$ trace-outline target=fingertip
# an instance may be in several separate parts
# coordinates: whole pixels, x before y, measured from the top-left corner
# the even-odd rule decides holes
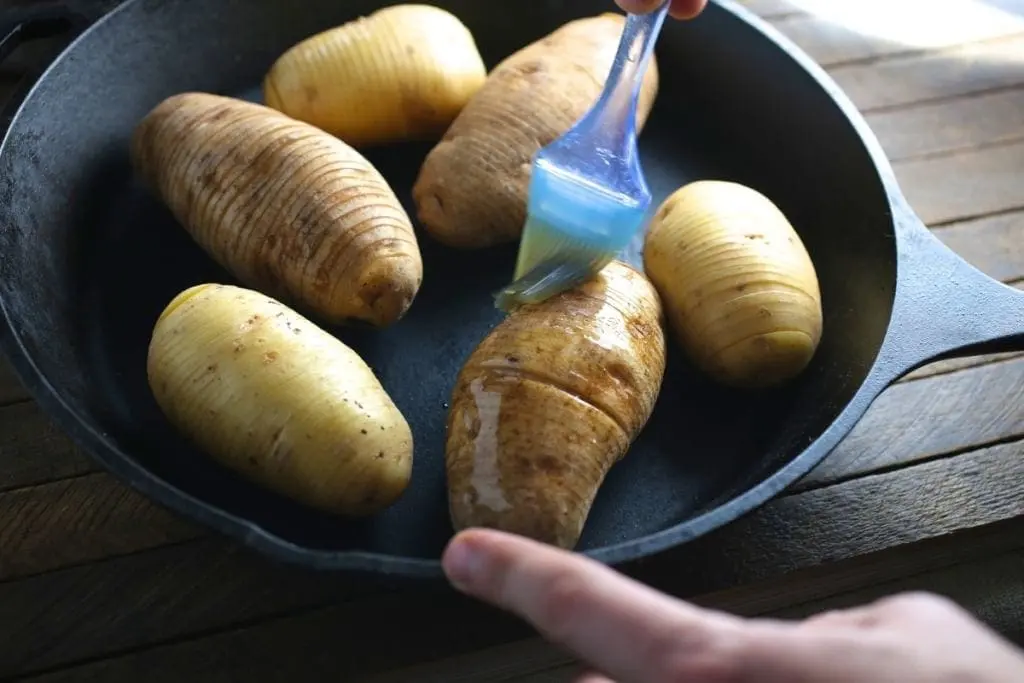
[[[448,580],[457,589],[464,592],[473,592],[474,585],[478,582],[481,571],[483,554],[480,548],[479,531],[475,529],[469,529],[458,533],[450,540],[442,554],[442,567]]]
[[[485,598],[494,575],[502,571],[504,565],[509,563],[513,557],[539,544],[531,540],[498,530],[486,528],[472,528],[458,532],[449,542],[442,555],[442,567],[449,581],[459,590]]]
[[[674,0],[670,9],[670,14],[673,18],[683,20],[693,19],[703,12],[707,4],[707,0]]]
[[[662,4],[663,0],[616,0],[616,2],[625,12],[633,14],[644,14],[652,11]]]

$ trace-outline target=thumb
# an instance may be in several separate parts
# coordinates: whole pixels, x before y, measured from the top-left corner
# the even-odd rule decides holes
[[[465,593],[518,615],[536,628],[546,639],[565,647],[583,661],[614,680],[643,683],[677,679],[684,672],[695,683],[706,683],[715,668],[732,666],[731,650],[745,635],[741,620],[726,614],[705,610],[655,591],[581,555],[564,551],[524,538],[492,530],[476,529],[457,534],[444,553],[443,566],[453,584]]]

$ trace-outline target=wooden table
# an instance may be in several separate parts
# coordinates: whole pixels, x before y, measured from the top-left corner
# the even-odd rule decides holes
[[[569,680],[573,663],[515,620],[447,592],[370,590],[343,578],[277,566],[173,516],[104,474],[54,428],[3,365],[0,381],[0,676],[42,683],[81,681],[401,681],[548,682]],[[714,535],[626,570],[663,590],[738,613],[796,616],[909,588],[937,590],[958,600],[1004,633],[1024,640],[1024,353],[945,362],[921,369],[887,392],[828,460],[784,496]],[[909,199],[940,238],[988,274],[1010,283],[1024,283],[1024,2],[987,2],[1014,11],[1001,21],[972,21],[970,11],[922,46],[872,36],[776,0],[748,0],[748,4],[820,61],[863,111],[890,156]],[[23,54],[0,75],[8,81],[50,49],[44,46]]]

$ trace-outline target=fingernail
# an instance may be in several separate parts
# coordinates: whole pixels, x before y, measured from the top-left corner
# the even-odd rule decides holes
[[[449,580],[457,589],[466,590],[472,587],[482,568],[482,557],[480,552],[472,543],[457,537],[448,547],[442,559],[443,568]]]

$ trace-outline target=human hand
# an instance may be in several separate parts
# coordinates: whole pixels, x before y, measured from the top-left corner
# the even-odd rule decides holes
[[[670,9],[670,15],[678,19],[690,19],[698,15],[707,4],[707,0],[672,0],[672,5]],[[616,0],[617,4],[625,11],[631,13],[646,13],[652,11],[661,5],[664,0]]]
[[[657,592],[585,557],[502,532],[478,529],[461,532],[447,547],[442,562],[450,581],[467,594],[517,614],[552,642],[565,647],[597,672],[580,677],[577,683],[726,683],[738,680],[747,683],[1019,683],[1024,680],[1024,655],[952,602],[929,594],[904,594],[854,609],[825,613],[800,622],[742,618],[693,606]]]

